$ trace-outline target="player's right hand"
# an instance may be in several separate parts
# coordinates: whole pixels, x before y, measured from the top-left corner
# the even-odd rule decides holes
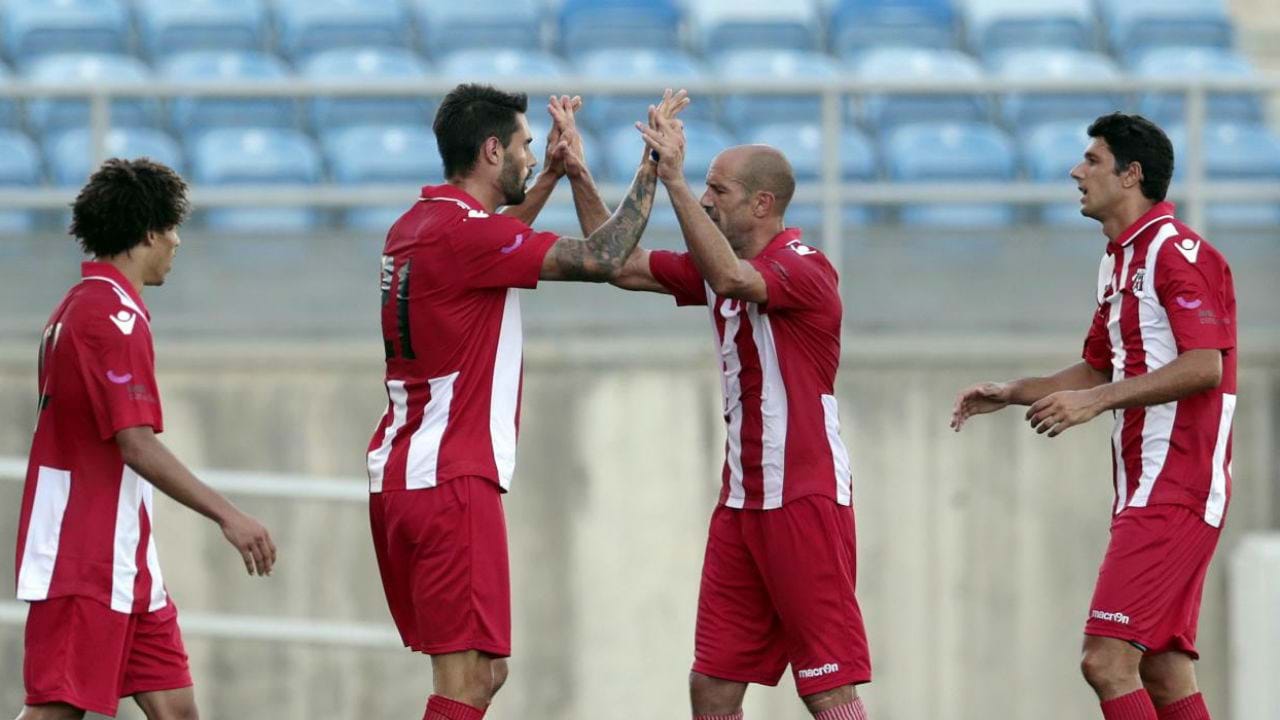
[[[1010,403],[1008,385],[1003,383],[989,382],[983,382],[960,391],[956,399],[949,427],[958,432],[969,418],[976,415],[994,412],[1004,408]]]
[[[685,149],[684,123],[674,116],[688,104],[687,93],[683,90],[676,93],[667,88],[659,105],[649,107],[648,123],[637,122],[636,127],[644,138],[648,150],[657,153],[658,164],[657,171],[658,177],[665,182],[683,179],[683,169]]]
[[[220,525],[227,540],[240,552],[248,574],[263,576],[269,575],[276,560],[277,551],[268,531],[258,520],[237,510]]]

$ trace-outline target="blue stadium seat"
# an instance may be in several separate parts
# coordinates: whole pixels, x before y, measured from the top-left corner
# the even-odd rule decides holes
[[[45,144],[45,154],[48,159],[51,179],[55,185],[66,187],[77,187],[84,184],[94,168],[92,161],[92,135],[88,128],[76,128],[50,138]],[[105,139],[106,156],[132,159],[146,157],[170,167],[181,174],[185,172],[182,152],[177,142],[164,132],[150,128],[124,128],[116,127],[107,132]]]
[[[816,5],[808,2],[779,3],[775,0],[700,0],[690,5],[691,20],[697,34],[700,47],[710,56],[741,50],[768,49],[803,51],[816,51],[821,48],[822,30]]]
[[[814,52],[779,50],[739,50],[719,55],[715,64],[720,76],[729,80],[753,79],[766,80],[810,80],[834,77],[837,73],[836,65],[828,56]],[[727,124],[739,132],[751,127],[781,122],[788,122],[821,117],[821,97],[817,95],[733,95],[723,100],[723,115]]]
[[[372,84],[388,81],[402,82],[425,79],[428,75],[427,65],[416,54],[405,48],[342,48],[314,54],[303,65],[301,73],[306,79],[322,84],[326,82]],[[392,97],[318,97],[309,101],[309,111],[311,124],[320,132],[334,128],[367,124],[399,124],[428,126],[432,118],[433,104],[425,98],[404,96]]]
[[[887,46],[950,49],[956,45],[956,14],[950,0],[838,0],[833,9],[828,27],[831,47],[840,56],[851,58],[870,48]]]
[[[969,0],[965,5],[969,46],[985,56],[1013,48],[1052,48],[1093,49],[1096,21],[1091,0]]]
[[[1135,59],[1134,73],[1141,77],[1162,78],[1246,78],[1254,75],[1254,70],[1246,59],[1234,51],[1225,48],[1160,48],[1142,54]],[[1242,122],[1261,122],[1263,118],[1262,102],[1258,96],[1246,93],[1213,93],[1208,97],[1207,112],[1209,118]],[[1185,97],[1179,93],[1146,93],[1139,100],[1139,112],[1161,125],[1185,122]]]
[[[68,53],[59,55],[46,55],[28,65],[23,74],[26,81],[36,84],[52,86],[89,84],[107,82],[122,85],[146,85],[152,78],[148,67],[135,57],[109,54],[79,53]],[[28,121],[33,130],[41,134],[71,127],[87,126],[90,119],[90,108],[88,100],[58,99],[35,99],[28,104]],[[142,127],[159,125],[161,116],[161,104],[153,99],[118,99],[110,104],[110,120],[113,125]]]
[[[869,80],[913,80],[924,81],[981,79],[983,73],[977,62],[959,51],[892,47],[869,50],[853,62],[853,69],[858,77]],[[942,118],[959,122],[987,120],[990,114],[989,101],[974,94],[930,95],[897,94],[893,95],[869,95],[865,101],[866,120],[873,129],[882,130],[905,123],[933,121]]]
[[[410,25],[408,12],[399,0],[280,0],[276,6],[276,24],[279,46],[286,56],[299,60],[315,52],[344,47],[376,46],[381,47],[409,47]]]
[[[171,110],[173,129],[177,134],[188,137],[209,128],[258,126],[279,127],[292,127],[296,125],[296,102],[290,98],[206,97],[180,97],[173,100]],[[161,74],[167,81],[197,86],[210,86],[228,82],[274,82],[290,77],[291,73],[279,58],[259,51],[196,51],[172,56],[162,65]]]
[[[626,49],[598,50],[579,56],[574,64],[577,72],[584,77],[615,80],[636,81],[645,80],[653,87],[681,87],[682,81],[701,79],[706,73],[702,66],[690,56],[678,50],[643,49]],[[607,132],[622,124],[645,120],[648,106],[658,100],[658,96],[651,90],[639,95],[592,95],[586,98],[579,116],[581,123],[598,132]],[[682,114],[684,120],[711,120],[714,115],[715,100],[711,97],[695,98]]]
[[[364,125],[335,130],[324,135],[322,143],[334,182],[344,184],[389,183],[402,183],[411,188],[416,184],[434,184],[444,181],[441,160],[434,135],[422,124],[412,125]]]
[[[747,137],[747,142],[769,145],[781,151],[789,160],[798,183],[818,182],[821,178],[823,161],[822,127],[814,122],[793,122],[760,127]],[[867,182],[876,179],[879,165],[875,147],[864,133],[846,126],[842,131],[840,141],[840,170],[842,178],[847,181]],[[815,204],[797,203],[792,204],[787,213],[787,224],[812,229],[822,227],[822,206]],[[867,208],[856,206],[846,206],[843,211],[845,225],[852,226],[867,224],[873,217]]]
[[[680,10],[676,0],[565,0],[559,11],[558,22],[561,47],[566,56],[599,49],[644,47],[676,49],[680,47]]]
[[[248,185],[307,184],[320,182],[322,175],[321,157],[313,142],[304,134],[296,130],[266,127],[262,128],[216,128],[203,133],[188,146],[188,154],[194,183],[209,185],[243,184]],[[211,209],[205,218],[209,229],[228,232],[252,232],[256,231],[301,232],[313,229],[319,224],[320,213],[307,207],[229,208]]]
[[[481,48],[461,51],[450,54],[441,61],[438,74],[461,81],[514,80],[535,77],[539,78],[558,77],[565,74],[564,67],[559,59],[547,52],[510,49]]]
[[[68,53],[124,53],[129,51],[129,20],[127,8],[121,0],[8,0],[4,9],[6,47],[10,56],[22,65],[43,55]]]
[[[539,0],[469,0],[465,2],[442,2],[438,0],[413,0],[412,8],[424,51],[437,57],[461,50],[481,47],[542,49],[543,3]]]
[[[1079,196],[1076,192],[1074,182],[1069,176],[1071,169],[1083,159],[1084,150],[1091,141],[1087,134],[1088,121],[1061,120],[1043,123],[1031,128],[1019,137],[1019,142],[1024,169],[1029,180],[1042,182],[1062,188],[1064,202],[1044,205],[1040,209],[1040,219],[1044,224],[1059,226],[1080,226],[1089,220],[1080,214]]]
[[[889,134],[885,145],[887,171],[891,180],[909,182],[1012,181],[1017,175],[1016,156],[1012,143],[1004,133],[992,125],[983,123],[935,122],[914,124],[898,128]],[[1014,208],[1003,204],[980,204],[931,203],[903,205],[900,218],[904,224],[955,227],[1006,226],[1015,220]]]
[[[999,53],[994,70],[996,75],[1004,79],[1023,80],[1029,79],[1062,80],[1108,80],[1119,76],[1119,71],[1107,57],[1097,53],[1066,49],[1019,49]],[[1003,117],[1008,126],[1018,128],[1054,120],[1092,120],[1101,115],[1120,109],[1124,103],[1123,97],[1116,93],[1011,93],[1003,99]]]
[[[1233,40],[1233,26],[1224,0],[1100,0],[1099,5],[1101,15],[1108,29],[1108,37],[1113,50],[1119,57],[1129,57],[1156,47],[1188,47],[1192,46],[1229,48]]]
[[[1260,124],[1225,121],[1208,123],[1204,136],[1203,155],[1206,175],[1213,180],[1242,181],[1249,180],[1273,184],[1280,175],[1280,138]],[[1208,221],[1211,226],[1260,228],[1274,229],[1280,223],[1280,203],[1247,203],[1227,202],[1210,204],[1207,208]],[[1187,171],[1188,136],[1185,126],[1175,125],[1168,128],[1168,134],[1174,147],[1175,159],[1174,182],[1185,182]]]
[[[18,101],[0,98],[0,129],[18,128],[21,123],[21,110]],[[9,68],[0,62],[0,87],[12,83],[12,77]]]
[[[685,125],[686,143],[685,172],[696,193],[704,180],[708,169],[715,156],[727,148],[736,144],[732,135],[716,125],[706,123],[690,122]],[[638,131],[633,127],[616,129],[607,136],[608,176],[611,181],[623,183],[631,182],[640,161],[644,142]]]
[[[34,142],[26,136],[14,130],[0,129],[0,187],[17,188],[31,188],[41,184],[42,176],[40,154]],[[36,214],[30,211],[20,210],[0,210],[0,234],[17,234],[32,231],[36,224]]]
[[[267,13],[263,0],[185,0],[179,3],[168,0],[137,0],[139,39],[146,53],[153,58],[160,58],[174,53],[201,50],[262,50],[265,46],[268,32]]]

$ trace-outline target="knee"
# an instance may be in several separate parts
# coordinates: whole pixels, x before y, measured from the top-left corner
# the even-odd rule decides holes
[[[1085,679],[1091,687],[1100,692],[1129,684],[1136,680],[1137,668],[1131,667],[1124,657],[1113,653],[1095,650],[1086,650],[1081,660],[1081,671]]]
[[[745,689],[745,684],[718,679],[696,672],[691,672],[689,680],[691,701],[695,714],[723,715],[735,713],[740,709]]]
[[[1142,683],[1158,708],[1178,701],[1198,691],[1193,672],[1188,659],[1183,668],[1174,663],[1149,662],[1145,661],[1139,667]]]
[[[856,693],[853,685],[846,685],[833,689],[800,697],[811,714],[815,715],[835,707],[846,705],[853,702]]]
[[[37,706],[25,706],[16,720],[82,720],[86,712],[68,705],[52,704]]]
[[[509,670],[507,661],[504,659],[495,659],[491,663],[492,684],[490,694],[491,696],[495,695],[503,686],[508,678]]]

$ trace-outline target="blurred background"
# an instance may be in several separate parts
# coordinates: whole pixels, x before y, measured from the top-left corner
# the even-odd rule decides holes
[[[715,152],[738,142],[769,142],[787,153],[802,184],[787,218],[842,271],[844,360],[837,389],[855,472],[860,587],[877,677],[862,693],[876,720],[1072,719],[1097,717],[1096,702],[1077,671],[1080,636],[1107,532],[1112,493],[1106,417],[1051,441],[1029,431],[1017,410],[976,420],[959,436],[946,428],[954,393],[970,382],[1048,372],[1076,361],[1094,305],[1097,264],[1106,243],[1098,225],[1081,217],[1069,169],[1083,153],[1088,121],[1113,109],[1141,112],[1165,127],[1175,144],[1178,213],[1225,253],[1236,274],[1241,380],[1235,433],[1234,500],[1207,587],[1200,625],[1200,682],[1216,719],[1280,719],[1280,337],[1280,0],[261,0],[2,0],[0,21],[0,537],[12,542],[34,415],[36,342],[48,313],[78,276],[78,247],[66,234],[70,199],[103,157],[152,156],[187,176],[196,208],[169,283],[149,290],[170,447],[270,527],[282,552],[274,577],[250,580],[214,525],[171,503],[159,503],[157,528],[168,587],[179,606],[203,718],[418,718],[431,687],[428,661],[401,648],[385,608],[368,535],[362,453],[385,404],[377,309],[378,256],[387,226],[442,174],[429,119],[454,83],[481,80],[531,93],[529,123],[544,138],[548,94],[581,93],[588,162],[610,203],[620,198],[641,150],[631,125],[667,86],[690,88],[688,171],[696,190]],[[506,505],[511,532],[515,643],[511,677],[488,716],[496,719],[687,718],[686,682],[705,529],[717,495],[724,434],[715,361],[703,312],[607,287],[546,284],[523,295],[527,347],[520,466]],[[0,600],[0,714],[20,709],[23,604]],[[747,718],[793,720],[807,717],[789,681],[748,692]],[[578,234],[567,184],[560,186],[536,227]],[[682,247],[670,207],[660,197],[644,245]],[[12,578],[12,553],[0,553],[0,576]],[[119,717],[142,717],[127,701]]]

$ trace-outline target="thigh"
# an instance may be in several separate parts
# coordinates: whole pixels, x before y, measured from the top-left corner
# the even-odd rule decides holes
[[[1195,641],[1204,580],[1221,532],[1182,506],[1162,505],[1143,508],[1128,508],[1113,520],[1110,540],[1099,574],[1085,629],[1085,634],[1130,641],[1151,655],[1175,650],[1197,659]]]
[[[190,686],[181,688],[137,693],[133,696],[135,701],[149,720],[195,720],[198,715],[195,702],[194,689]]]
[[[91,599],[71,596],[30,603],[25,632],[25,649],[23,671],[27,706],[62,704],[111,716],[116,714],[131,622],[131,615],[114,612],[108,607]]]
[[[788,653],[799,694],[804,696],[871,681],[871,665],[864,624],[856,595],[856,554],[853,509],[821,496],[810,496],[791,501],[781,508],[760,513],[759,532],[753,543],[772,601],[780,616]]]
[[[369,495],[370,526],[375,556],[384,593],[390,613],[405,646],[412,648],[418,644],[416,620],[413,609],[412,586],[412,569],[413,547],[411,543],[393,538],[388,518],[390,507],[409,491],[395,491],[384,493],[374,493]]]
[[[190,688],[192,683],[187,656],[177,618],[178,613],[171,597],[166,607],[154,612],[137,615],[133,624],[128,653],[122,677],[120,695],[125,696]]]
[[[696,624],[694,672],[717,679],[736,682],[776,685],[786,667],[786,659],[780,622],[755,561],[746,545],[741,529],[744,516],[753,511],[734,510],[720,506],[713,514],[704,558]]]

